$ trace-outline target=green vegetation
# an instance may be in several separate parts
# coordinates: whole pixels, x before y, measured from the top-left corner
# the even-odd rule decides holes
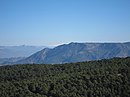
[[[29,65],[21,65],[5,66],[1,66],[0,69],[0,97],[130,97],[130,58],[112,58],[114,59],[95,61],[85,62],[75,63],[71,63],[59,65],[47,65],[43,64],[41,65],[37,64]]]

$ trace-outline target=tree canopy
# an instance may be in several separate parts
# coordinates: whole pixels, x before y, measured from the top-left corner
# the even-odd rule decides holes
[[[58,64],[53,65],[41,64],[31,64],[33,65],[27,64],[19,65],[5,66],[1,66],[0,69],[0,97],[130,97],[130,58],[128,57],[126,58],[120,58],[106,59],[98,61],[80,62],[76,63]]]

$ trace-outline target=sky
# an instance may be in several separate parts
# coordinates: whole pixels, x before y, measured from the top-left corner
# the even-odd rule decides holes
[[[130,42],[130,0],[0,0],[0,45],[44,45],[49,46],[62,44],[72,42]]]

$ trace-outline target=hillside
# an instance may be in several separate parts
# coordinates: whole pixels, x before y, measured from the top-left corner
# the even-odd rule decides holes
[[[23,60],[21,60],[15,63],[16,64],[27,64],[25,63],[33,64],[31,63],[40,64],[58,64],[65,63],[78,62],[94,60],[106,59],[116,57],[126,57],[130,56],[130,42],[124,43],[75,43],[71,42],[73,43],[65,44],[61,45],[56,47],[52,49],[47,49],[47,48],[40,51],[34,54]]]
[[[2,66],[0,68],[0,97],[130,97],[130,57],[126,57],[128,58],[120,58],[106,59],[98,61],[93,61],[77,63],[73,63],[52,65],[39,64],[37,65],[35,64],[29,65],[23,64],[25,65]]]

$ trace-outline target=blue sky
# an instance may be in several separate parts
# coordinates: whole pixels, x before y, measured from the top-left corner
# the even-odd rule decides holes
[[[72,42],[126,42],[130,41],[130,0],[0,0],[0,45],[24,45],[22,44],[29,45],[55,45]]]

